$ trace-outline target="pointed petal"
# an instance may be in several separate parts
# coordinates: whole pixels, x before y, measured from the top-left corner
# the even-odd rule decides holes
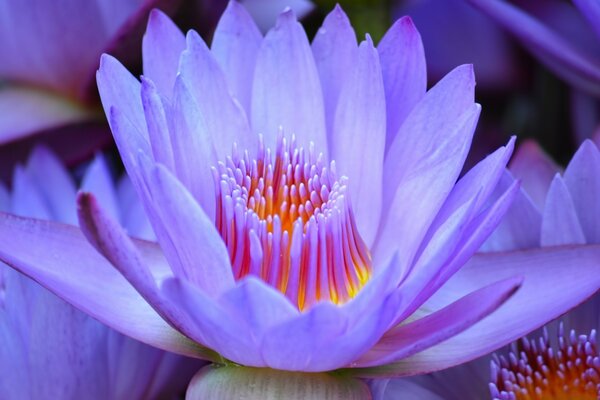
[[[381,40],[378,46],[386,95],[387,117],[387,127],[386,148],[390,147],[401,125],[415,105],[425,96],[427,80],[427,74],[424,50],[420,35],[410,17],[402,17],[394,23]]]
[[[351,74],[342,89],[335,115],[332,140],[332,156],[341,175],[349,177],[350,197],[355,214],[358,229],[363,240],[370,247],[374,240],[378,229],[382,202],[382,192],[383,158],[385,143],[385,97],[378,54],[369,38],[359,46],[357,62]]]
[[[600,289],[600,276],[597,272],[600,255],[600,245],[585,245],[583,246],[564,246],[522,251],[487,254],[478,254],[449,281],[425,306],[438,309],[447,305],[469,292],[489,283],[516,275],[524,277],[523,284],[516,294],[489,316],[462,333],[425,351],[392,364],[362,371],[358,375],[365,376],[391,376],[410,375],[438,370],[466,362],[488,353],[521,337],[567,311]],[[550,296],[553,302],[546,301]]]
[[[118,61],[113,57],[107,54],[103,54],[100,61],[100,66],[96,75],[100,95],[105,114],[108,116],[114,136],[115,134],[111,119],[111,109],[116,108],[126,116],[131,122],[134,128],[141,133],[143,137],[147,138],[146,129],[146,124],[144,120],[144,114],[140,94],[140,82]]]
[[[522,186],[539,210],[543,210],[547,192],[555,174],[560,171],[560,167],[548,156],[536,142],[532,141],[526,141],[518,147],[510,164],[510,171],[514,177],[521,180]]]
[[[317,304],[298,317],[270,329],[264,337],[261,346],[261,353],[265,363],[271,368],[298,371],[311,371],[311,363],[318,354],[317,349],[323,351],[336,340],[344,335],[348,328],[348,317],[334,304],[327,302],[322,302]],[[293,347],[288,345],[294,343]]]
[[[219,22],[215,31],[211,46],[211,51],[214,57],[219,64],[226,78],[232,96],[237,99],[247,115],[250,115],[250,110],[252,86],[255,67],[258,52],[262,39],[262,35],[252,18],[243,6],[236,1],[230,1]]]
[[[234,280],[228,253],[225,246],[214,225],[188,191],[172,174],[159,164],[155,166],[144,165],[144,179],[148,196],[143,200],[152,211],[149,217],[175,276],[188,280],[207,294],[213,297],[234,286]]]
[[[113,180],[105,160],[103,156],[97,155],[86,171],[79,190],[92,193],[102,206],[108,213],[112,219],[118,220],[120,214]]]
[[[551,184],[548,193],[542,219],[540,244],[543,246],[553,246],[571,244],[584,244],[586,239],[576,213],[574,203],[562,178],[557,174]]]
[[[539,242],[541,225],[541,214],[521,187],[518,192],[511,206],[494,232],[488,238],[479,250],[487,252],[512,250],[534,248],[539,246]],[[516,181],[506,169],[500,179],[498,185],[490,197],[492,199],[497,199]]]
[[[190,30],[186,38],[187,46],[181,57],[180,66],[180,74],[195,101],[198,109],[194,111],[200,114],[206,125],[207,131],[205,135],[210,136],[214,145],[218,159],[222,160],[231,155],[233,143],[237,143],[240,148],[247,150],[252,155],[257,144],[257,137],[251,133],[246,114],[238,102],[231,97],[225,76],[219,65],[204,42],[196,32]]]
[[[406,265],[410,264],[419,245],[456,181],[463,165],[480,112],[480,106],[475,104],[457,120],[453,122],[450,126],[432,116],[425,117],[431,122],[421,121],[427,125],[425,129],[416,125],[413,139],[407,137],[402,149],[394,145],[388,153],[384,167],[384,198],[383,209],[388,211],[382,215],[382,224],[374,252],[374,260],[386,260],[394,251],[399,250]],[[402,160],[402,168],[392,164],[392,160]],[[404,124],[412,126],[411,117]],[[414,113],[423,110],[418,106]],[[444,137],[439,137],[440,131],[444,132]],[[437,137],[438,142],[429,142]],[[430,127],[438,131],[429,131]],[[399,134],[395,143],[401,138]],[[395,146],[399,151],[394,151]]]
[[[569,190],[575,206],[583,232],[588,243],[600,243],[600,212],[598,212],[600,201],[600,152],[594,143],[587,139],[580,147],[569,164],[564,174],[564,181]]]
[[[500,148],[478,163],[465,174],[457,183],[452,190],[434,221],[430,230],[435,228],[462,204],[477,195],[479,196],[478,202],[473,206],[479,209],[489,199],[505,169],[507,163],[511,156],[516,138],[513,136],[505,147]]]
[[[17,217],[7,214],[0,214],[0,259],[38,282],[68,302],[102,322],[124,334],[146,343],[165,350],[202,358],[204,353],[199,347],[167,324],[111,265],[91,247],[77,228],[57,223]],[[33,241],[37,246],[30,246]]]
[[[155,83],[158,90],[164,96],[171,97],[179,64],[179,58],[185,47],[185,38],[183,34],[171,20],[163,13],[159,9],[155,9],[150,12],[147,29],[142,42],[143,64],[144,75]]]
[[[14,171],[13,176],[13,192],[10,201],[11,202],[9,211],[18,215],[50,220],[53,218],[52,212],[47,205],[42,192],[29,172],[18,166]]]
[[[243,0],[241,2],[251,15],[262,31],[266,31],[274,25],[278,16],[289,7],[300,19],[307,15],[311,11],[316,7],[311,0]]]
[[[496,228],[512,202],[519,188],[518,183],[514,182],[490,207],[479,214],[458,231],[461,235],[456,246],[445,260],[436,267],[435,263],[428,264],[419,259],[418,263],[414,268],[415,276],[411,276],[406,285],[400,289],[408,299],[411,299],[410,305],[404,310],[400,310],[396,321],[399,322],[408,317],[452,277],[474,254],[489,235]]]
[[[158,290],[158,282],[172,276],[160,250],[155,244],[146,243],[143,248],[137,248],[135,243],[128,237],[120,226],[98,206],[96,199],[90,193],[81,193],[78,198],[78,214],[82,231],[88,240],[125,278],[160,316],[178,330],[189,337],[192,330],[192,323],[179,311],[178,306],[166,300]],[[207,350],[205,356],[211,356]],[[154,263],[148,265],[148,260]]]
[[[196,341],[204,343],[218,352],[220,356],[246,366],[264,367],[265,365],[260,356],[259,349],[255,342],[255,338],[248,334],[247,327],[242,319],[237,318],[222,307],[216,299],[209,297],[201,290],[184,280],[176,278],[167,278],[161,288],[161,292],[164,297],[171,302],[178,305],[180,309],[192,323],[187,335]]]
[[[171,117],[167,119],[169,123],[170,142],[173,150],[175,175],[181,183],[189,189],[209,217],[213,218],[215,205],[214,182],[210,167],[217,165],[218,160],[215,146],[209,133],[206,122],[201,115],[197,112],[198,106],[182,79],[179,76],[176,80],[174,102],[171,112]]]
[[[314,142],[317,153],[323,153],[327,160],[328,154],[323,97],[315,62],[304,30],[290,9],[280,15],[276,25],[266,36],[259,51],[255,72],[252,101],[251,119],[253,132],[264,135],[266,147],[275,148],[277,136],[281,126],[286,135],[296,135],[298,145],[309,149],[310,142]]]
[[[167,116],[163,99],[160,95],[155,85],[152,81],[142,77],[141,84],[141,94],[142,100],[148,132],[148,137],[151,147],[153,156],[155,161],[164,165],[170,170],[175,171],[175,164]],[[175,88],[171,88],[171,93],[174,89]]]
[[[32,193],[37,191],[43,198],[43,202],[51,215],[50,219],[65,223],[76,224],[76,214],[73,206],[76,193],[75,185],[68,171],[61,161],[48,149],[39,145],[32,152],[25,168],[35,187]],[[19,204],[23,199],[13,199],[14,204]],[[16,197],[16,189],[13,185],[13,197]],[[29,194],[25,192],[19,196],[28,196]],[[29,216],[35,216],[31,214],[22,213],[22,215]]]
[[[366,354],[357,361],[357,366],[364,367],[386,364],[415,354],[441,342],[463,331],[495,311],[501,305],[512,296],[522,283],[522,278],[518,277],[502,280],[470,293],[445,307],[413,322],[397,326],[388,331],[376,345]]]
[[[326,17],[312,42],[312,49],[323,92],[328,138],[330,147],[335,113],[342,86],[349,78],[354,67],[357,54],[357,48],[356,35],[348,18],[340,6],[336,5]]]
[[[123,226],[127,231],[129,235],[150,241],[156,241],[156,237],[153,231],[138,195],[133,186],[129,177],[125,174],[119,181],[117,185],[117,196],[120,207],[120,220]]]

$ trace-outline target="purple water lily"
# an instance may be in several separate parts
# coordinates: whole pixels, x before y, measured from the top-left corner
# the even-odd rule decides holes
[[[193,30],[184,36],[162,12],[152,12],[144,42],[144,76],[140,83],[115,58],[103,56],[98,74],[99,89],[121,156],[157,235],[158,244],[130,238],[93,195],[84,193],[78,197],[81,229],[3,214],[0,218],[0,259],[34,278],[71,303],[123,333],[160,348],[216,362],[291,371],[327,371],[344,368],[361,377],[417,374],[440,369],[486,354],[563,313],[599,289],[600,277],[594,274],[600,248],[572,246],[471,256],[497,225],[519,188],[513,183],[497,199],[490,198],[510,156],[514,141],[494,152],[458,180],[481,108],[474,101],[474,78],[471,66],[457,67],[427,92],[423,49],[418,32],[408,17],[396,21],[376,48],[369,37],[358,45],[351,25],[339,6],[330,13],[311,45],[291,10],[283,13],[264,39],[244,8],[231,1],[219,24],[210,49]],[[575,264],[581,273],[573,274],[567,270]]]
[[[45,398],[68,399],[126,399],[171,398],[183,392],[188,380],[201,364],[148,346],[118,333],[81,312],[18,272],[2,264],[0,268],[0,398],[5,399],[28,399]],[[0,197],[0,208],[22,215],[77,224],[75,201],[76,188],[68,173],[51,153],[43,148],[36,148],[25,167],[16,168],[12,192],[3,188]],[[139,212],[139,203],[128,180],[123,179],[116,188],[102,158],[98,157],[89,167],[83,179],[82,188],[96,194],[130,233],[137,237],[153,238],[153,233],[143,212]]]
[[[595,333],[600,327],[600,297],[596,295],[549,325],[542,331],[523,338],[495,356],[487,356],[466,364],[430,375],[407,380],[392,381],[387,388],[385,398],[394,399],[400,394],[408,400],[466,399],[471,400],[486,398],[497,400],[544,399],[596,399],[600,394],[600,360]],[[600,206],[597,200],[600,195],[600,152],[594,143],[586,140],[578,150],[564,172],[531,141],[518,150],[511,166],[512,173],[523,180],[524,191],[515,202],[497,231],[491,237],[488,244],[496,250],[545,246],[583,244],[596,245],[600,243]]]

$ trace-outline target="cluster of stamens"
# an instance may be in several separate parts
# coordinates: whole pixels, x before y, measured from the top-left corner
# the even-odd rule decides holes
[[[596,343],[596,331],[592,330],[590,335],[577,335],[573,330],[565,337],[563,325],[560,324],[556,346],[552,346],[549,341],[547,331],[537,341],[524,338],[517,343],[513,343],[512,350],[507,357],[494,355],[491,365],[492,381],[489,385],[493,400],[589,400],[600,399],[600,359]]]
[[[280,137],[275,155],[260,142],[257,157],[251,160],[247,152],[240,154],[235,145],[233,155],[213,169],[216,187],[216,226],[227,246],[235,278],[240,279],[249,274],[255,275],[283,293],[301,310],[325,299],[340,305],[355,296],[368,280],[371,270],[369,251],[358,234],[348,195],[346,177],[337,179],[334,162],[324,166],[322,154],[317,155],[312,144],[308,151],[297,147],[293,136],[290,142]]]

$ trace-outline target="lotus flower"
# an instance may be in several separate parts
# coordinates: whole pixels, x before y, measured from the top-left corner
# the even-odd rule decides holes
[[[596,341],[596,330],[600,328],[600,296],[596,296],[561,317],[559,322],[552,322],[542,331],[523,338],[498,354],[485,356],[473,362],[410,381],[398,380],[389,383],[384,398],[394,399],[401,393],[406,400],[466,399],[471,400],[486,398],[497,400],[538,398],[547,400],[567,398],[597,399],[599,395],[600,357]],[[563,173],[534,142],[525,143],[517,152],[511,166],[512,173],[522,179],[526,191],[513,205],[499,229],[490,239],[496,249],[515,247],[532,247],[577,244],[599,245],[600,205],[597,201],[600,191],[600,152],[594,143],[586,141],[581,146]]]
[[[212,361],[287,371],[320,372],[348,368],[353,375],[365,377],[424,373],[457,364],[494,350],[563,313],[599,288],[600,277],[593,273],[600,249],[576,246],[470,257],[497,225],[519,188],[515,183],[493,202],[489,198],[509,159],[514,141],[496,151],[458,180],[481,107],[474,102],[474,76],[471,66],[458,67],[426,93],[424,57],[419,37],[409,17],[396,22],[376,48],[368,37],[358,45],[351,26],[340,6],[329,14],[311,46],[291,11],[285,11],[264,38],[240,4],[231,1],[219,24],[210,49],[193,30],[185,36],[160,12],[151,13],[144,49],[144,76],[140,83],[115,58],[103,56],[98,74],[99,90],[123,161],[157,236],[157,244],[130,238],[93,195],[81,193],[78,212],[82,229],[3,214],[0,218],[0,259],[34,278],[72,304],[123,333],[159,348]],[[576,265],[581,273],[571,274],[567,267]],[[236,390],[235,385],[224,384],[220,390]]]
[[[123,399],[170,398],[182,392],[198,363],[148,346],[118,333],[79,311],[19,273],[4,265],[0,269],[0,398],[9,400],[45,398],[68,399]],[[12,192],[2,190],[1,208],[18,214],[76,224],[75,186],[68,174],[54,155],[44,148],[37,148],[31,156],[27,165],[16,170]],[[115,187],[103,159],[98,157],[89,167],[83,179],[83,188],[92,192],[102,199],[112,214],[121,221],[131,234],[140,237],[153,238],[153,233],[143,213],[139,212],[139,204],[129,182],[125,178]]]

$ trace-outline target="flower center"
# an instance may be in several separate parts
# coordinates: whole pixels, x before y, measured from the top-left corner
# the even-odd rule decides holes
[[[233,155],[213,169],[216,186],[216,226],[227,246],[235,278],[240,279],[249,274],[255,275],[283,293],[302,310],[319,301],[326,300],[341,304],[353,298],[368,280],[371,272],[371,259],[369,251],[358,234],[348,194],[346,177],[337,178],[333,161],[327,169],[320,154],[316,155],[313,147],[308,151],[296,146],[293,136],[290,143],[281,137],[274,155],[260,143],[256,159],[251,160],[246,152],[241,156],[234,145]]]
[[[573,329],[566,338],[562,324],[559,326],[558,345],[554,347],[549,343],[547,330],[538,341],[531,341],[526,338],[521,339],[518,344],[513,344],[513,348],[508,357],[494,355],[492,363],[492,380],[490,388],[493,399],[506,400],[510,399],[519,400],[541,399],[546,400],[595,400],[600,398],[600,359],[596,343],[596,331],[592,331],[589,336],[585,335],[577,336]]]

